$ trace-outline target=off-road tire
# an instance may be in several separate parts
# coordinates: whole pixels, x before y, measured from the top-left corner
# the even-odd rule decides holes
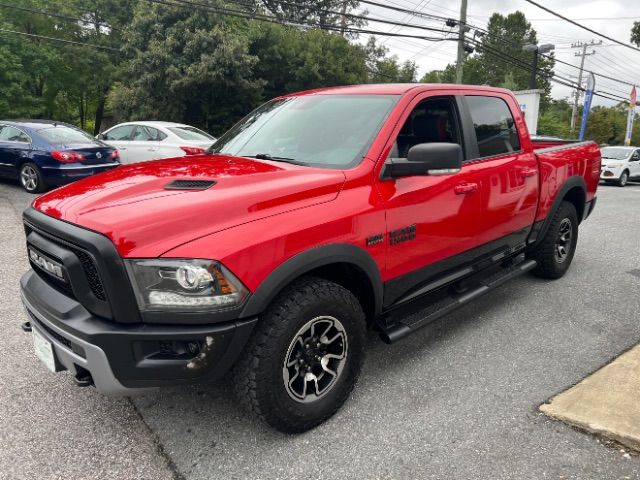
[[[575,207],[571,202],[562,202],[554,216],[548,229],[545,235],[539,244],[531,251],[527,253],[527,257],[536,260],[537,264],[536,268],[531,272],[535,275],[544,278],[553,279],[557,279],[563,276],[568,269],[575,253],[578,237],[578,219]],[[571,236],[565,256],[562,261],[559,261],[557,253],[558,243],[562,228],[566,226],[567,222],[570,222],[571,228]]]
[[[364,357],[366,322],[361,305],[351,292],[338,284],[315,277],[303,277],[293,283],[277,296],[258,323],[241,357],[232,372],[235,389],[240,401],[270,426],[285,433],[299,433],[312,429],[332,416],[348,398],[358,378]],[[319,316],[329,316],[339,320],[346,335],[348,348],[341,371],[327,393],[309,403],[302,403],[292,398],[283,379],[283,365],[301,328]]]

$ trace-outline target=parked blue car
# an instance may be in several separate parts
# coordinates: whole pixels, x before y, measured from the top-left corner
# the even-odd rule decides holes
[[[48,187],[66,184],[116,167],[120,165],[118,150],[105,144],[77,128],[61,122],[38,120],[0,121],[0,175],[19,180],[24,189],[31,193],[44,192]]]

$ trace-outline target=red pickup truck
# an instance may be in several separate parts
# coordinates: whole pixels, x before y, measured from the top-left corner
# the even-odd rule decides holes
[[[364,354],[366,329],[377,329],[384,341],[392,343],[526,271],[554,280],[564,275],[574,256],[580,223],[594,210],[601,156],[595,143],[546,142],[540,150],[533,144],[515,98],[509,91],[487,87],[452,85],[391,84],[327,88],[280,97],[257,108],[222,136],[205,155],[129,165],[58,189],[36,199],[23,215],[31,269],[21,279],[22,298],[29,318],[22,328],[33,331],[37,355],[53,371],[70,370],[79,386],[94,385],[100,392],[127,394],[144,388],[212,381],[231,371],[240,394],[257,414],[275,428],[288,432],[302,432],[329,418],[345,401],[357,380]]]

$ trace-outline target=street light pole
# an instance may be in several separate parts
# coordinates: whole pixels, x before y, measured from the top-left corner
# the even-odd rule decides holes
[[[533,51],[533,56],[532,69],[530,83],[530,89],[536,89],[536,80],[538,65],[538,58],[540,53],[545,53],[551,51],[556,47],[552,44],[544,44],[540,45],[534,44],[528,44],[523,46],[523,51]]]
[[[536,87],[536,76],[538,65],[539,48],[536,48],[533,53],[533,59],[531,76],[530,83],[530,89],[535,89]]]

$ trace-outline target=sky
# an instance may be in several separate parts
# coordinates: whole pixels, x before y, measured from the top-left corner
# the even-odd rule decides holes
[[[640,52],[618,45],[560,19],[523,0],[468,0],[468,23],[485,29],[491,13],[498,12],[505,15],[518,10],[523,12],[538,34],[538,43],[554,43],[556,58],[579,67],[580,58],[574,55],[580,50],[571,47],[571,43],[603,40],[601,44],[587,49],[596,53],[585,58],[585,69],[600,73],[640,86]],[[622,42],[630,43],[630,32],[634,21],[640,21],[640,0],[535,0],[540,4],[597,31]],[[418,78],[428,71],[443,69],[447,64],[455,61],[457,45],[455,41],[430,42],[419,39],[394,38],[378,36],[378,41],[383,43],[400,61],[414,60],[418,67]],[[460,0],[376,0],[389,5],[444,17],[459,18]],[[444,26],[442,21],[426,19],[376,6],[361,4],[361,8],[367,8],[369,16],[406,23],[419,24],[440,28]],[[596,76],[596,89],[616,94],[625,98],[629,97],[631,86],[605,79]],[[442,35],[437,33],[399,26],[370,22],[366,28],[388,32],[423,35]],[[556,63],[555,73],[577,82],[578,68]],[[552,82],[552,97],[557,98],[567,98],[572,102],[572,89]],[[594,105],[611,105],[615,102],[596,97],[592,100]],[[361,40],[366,42],[367,36],[362,35]]]

